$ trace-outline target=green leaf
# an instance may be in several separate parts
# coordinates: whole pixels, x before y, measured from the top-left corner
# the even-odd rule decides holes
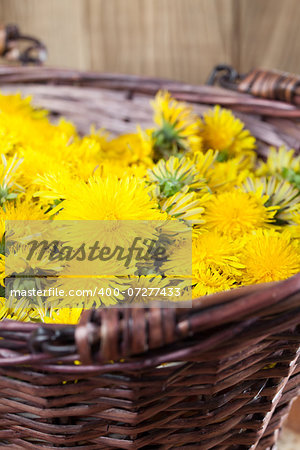
[[[222,151],[218,153],[216,160],[219,162],[225,162],[229,159],[229,155],[228,154],[226,151]]]
[[[288,181],[292,184],[294,184],[300,191],[300,173],[293,170],[294,169],[287,168],[283,168],[281,173],[282,177]]]

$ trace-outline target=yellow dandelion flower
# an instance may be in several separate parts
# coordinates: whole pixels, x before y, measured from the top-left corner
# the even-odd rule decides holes
[[[6,298],[2,297],[0,297],[0,320],[3,320],[5,317],[7,313],[6,302]]]
[[[4,287],[5,269],[5,256],[1,254],[0,255],[0,285]]]
[[[284,169],[293,171],[294,172],[300,172],[300,155],[296,156],[294,149],[288,149],[284,146],[278,147],[280,148],[270,147],[268,155],[266,162],[260,161],[260,165],[256,171],[257,176],[282,175],[282,172]]]
[[[228,160],[223,162],[216,161],[213,166],[207,172],[207,182],[209,187],[212,191],[217,193],[227,191],[232,189],[237,186],[240,186],[244,181],[250,174],[253,169],[254,165],[254,158],[250,154],[246,155],[239,155]]]
[[[203,264],[207,267],[220,271],[225,272],[229,275],[234,276],[241,276],[241,270],[244,266],[240,261],[238,256],[241,249],[241,245],[237,240],[227,236],[225,236],[216,231],[211,231],[209,232],[204,232],[200,234],[196,234],[193,240],[193,252],[192,250],[193,271],[199,271]]]
[[[199,135],[199,129],[200,119],[193,111],[191,107],[184,103],[177,101],[171,97],[170,93],[159,91],[152,103],[154,111],[154,121],[158,128],[153,132],[154,143],[155,159],[158,159],[170,156],[171,154],[175,155],[179,152],[196,151],[201,150],[201,139]]]
[[[203,145],[205,149],[214,149],[229,155],[234,155],[242,152],[246,152],[255,148],[255,138],[251,135],[249,131],[244,128],[244,124],[239,119],[235,118],[231,111],[224,109],[223,110],[218,104],[214,109],[204,114],[203,122],[201,126],[201,135],[203,139]]]
[[[29,96],[23,98],[20,93],[10,94],[6,94],[0,93],[0,113],[5,114],[20,116],[20,115],[25,116],[36,118],[42,118],[46,116],[48,112],[40,109],[34,109],[31,104],[32,98]]]
[[[7,202],[5,208],[5,212],[1,207],[0,212],[0,241],[2,241],[5,230],[6,232],[5,221],[21,221],[19,223],[15,222],[14,226],[9,226],[9,236],[5,235],[10,241],[17,240],[20,242],[23,237],[26,236],[27,228],[24,221],[41,220],[45,220],[46,218],[44,212],[41,208],[41,204],[33,200],[32,192],[28,191],[28,192],[21,194],[15,201],[11,202]]]
[[[180,233],[175,237],[167,236],[165,247],[166,250],[165,257],[160,267],[160,273],[163,273],[168,276],[176,277],[180,277],[184,279],[192,276],[192,234],[192,229],[183,232],[181,237]]]
[[[58,219],[63,220],[159,220],[163,220],[166,216],[159,211],[156,202],[150,199],[149,190],[143,182],[133,177],[120,180],[116,177],[112,176],[104,179],[98,177],[90,178],[87,184],[82,181],[74,182],[67,193],[65,200],[52,211],[54,213],[59,211]]]
[[[109,176],[115,176],[119,179],[126,177],[131,177],[135,176],[135,177],[140,179],[147,178],[148,170],[149,166],[148,166],[143,163],[132,164],[129,166],[124,163],[124,162],[116,160],[117,161],[108,159],[103,161],[99,162],[93,171],[94,172],[90,175],[94,177],[106,178]]]
[[[22,171],[21,174],[20,181],[25,187],[30,186],[35,182],[38,176],[42,176],[46,173],[50,172],[52,173],[61,172],[65,166],[67,167],[66,161],[62,161],[61,158],[62,157],[58,158],[55,153],[51,155],[51,151],[47,152],[43,152],[38,149],[29,148],[25,148],[22,152],[23,162],[21,167]]]
[[[62,324],[75,325],[79,322],[83,309],[79,307],[68,307],[70,308],[51,309],[49,315],[49,316],[44,317],[44,322],[47,323],[55,323]]]
[[[230,277],[227,273],[223,273],[214,268],[207,266],[204,262],[198,266],[193,275],[193,287],[192,294],[193,298],[199,297],[212,294],[218,292],[229,290],[237,286],[237,285],[234,279]]]
[[[10,136],[15,143],[15,147],[30,147],[41,152],[54,152],[55,149],[58,156],[61,152],[61,150],[66,144],[67,137],[65,131],[58,126],[49,122],[47,115],[47,111],[34,109],[31,106],[28,112],[14,114],[14,113],[0,113],[0,129],[3,128],[6,134]],[[18,152],[20,148],[15,148]]]
[[[99,140],[98,140],[93,137],[89,136],[85,136],[81,139],[75,139],[67,145],[66,145],[64,149],[63,160],[64,164],[68,166],[68,169],[72,171],[72,174],[76,174],[76,176],[86,180],[91,177],[93,173],[97,166],[102,150]]]
[[[32,193],[26,193],[21,196],[14,202],[10,202],[6,207],[5,212],[0,210],[0,220],[24,220],[22,221],[29,220],[46,220],[45,212],[41,209],[41,205],[32,198]]]
[[[118,246],[129,248],[137,237],[152,238],[154,228],[150,221],[163,221],[167,218],[167,214],[160,210],[156,201],[150,198],[149,189],[141,180],[134,178],[124,178],[120,180],[116,177],[112,176],[105,178],[91,178],[86,184],[82,181],[74,182],[65,199],[48,213],[57,221],[78,221],[75,227],[69,228],[65,226],[66,222],[62,222],[63,228],[60,232],[60,236],[65,234],[72,246],[81,244],[92,245],[97,241],[101,247],[105,246],[113,249]],[[118,275],[126,275],[131,267],[124,268]],[[101,226],[97,225],[97,221],[102,221]],[[98,275],[104,275],[108,273],[98,273]]]
[[[0,222],[4,227],[5,220],[9,220],[13,221],[20,220],[46,220],[45,211],[41,210],[41,205],[33,199],[33,191],[29,191],[19,196],[14,202],[8,202],[5,208],[5,211],[0,209]]]
[[[29,313],[30,309],[26,308],[23,308],[23,305],[19,303],[18,308],[10,307],[8,305],[7,299],[2,297],[1,299],[0,297],[0,320],[6,319],[22,321],[30,321],[30,318]]]
[[[192,224],[200,224],[204,223],[203,215],[204,211],[204,206],[210,197],[210,193],[205,193],[200,197],[194,192],[188,192],[190,187],[186,186],[177,193],[167,198],[160,201],[161,210],[166,213],[171,217],[175,218],[182,219]]]
[[[72,188],[73,185],[76,180],[75,176],[71,174],[69,170],[65,168],[60,168],[59,170],[46,172],[42,175],[37,175],[33,183],[36,185],[36,192],[32,195],[36,198],[38,197],[44,199],[53,201],[56,200],[62,200],[66,198],[67,194]]]
[[[0,300],[0,320],[4,319],[8,319],[27,322],[31,320],[31,312],[33,311],[32,304],[32,299],[24,298],[25,297],[15,298],[9,295],[9,298],[3,298],[2,303]]]
[[[128,165],[141,162],[148,166],[152,165],[153,148],[152,135],[152,130],[143,131],[139,126],[137,132],[138,133],[125,134],[108,141],[106,145],[103,148],[103,157],[116,160],[122,161]]]
[[[34,252],[29,259],[28,257],[29,253],[28,245],[17,244],[10,248],[5,260],[5,276],[10,277],[17,276],[21,278],[15,278],[16,282],[11,278],[12,283],[14,283],[14,287],[18,283],[26,285],[26,277],[45,277],[47,276],[52,277],[60,273],[63,267],[63,263],[56,261],[52,261],[47,253],[40,258],[39,252]],[[41,283],[44,281],[42,278]],[[36,282],[39,282],[38,278]]]
[[[214,165],[218,157],[218,151],[215,151],[211,149],[204,153],[200,151],[194,153],[192,160],[199,175],[199,177],[201,177],[205,179],[209,179],[211,175],[211,170],[213,170]]]
[[[256,192],[262,195],[266,195],[269,197],[267,202],[268,206],[277,206],[278,208],[274,217],[276,225],[281,225],[293,224],[294,215],[299,208],[300,196],[300,192],[287,181],[278,179],[274,176],[269,178],[265,177],[259,178],[248,177],[243,184],[242,189],[246,192]]]
[[[266,227],[274,221],[274,217],[278,208],[265,206],[269,197],[250,192],[248,193],[235,189],[230,191],[211,196],[211,200],[207,203],[205,213],[203,217],[206,223],[207,229],[214,230],[227,235],[236,236],[250,231],[260,227]]]
[[[244,236],[242,240],[244,243],[244,250],[241,255],[241,260],[245,266],[243,280],[244,284],[250,284],[283,280],[295,274],[300,271],[300,254],[299,249],[292,240],[290,234],[287,232],[280,233],[275,230],[269,229],[259,229],[254,231],[249,235]]]
[[[48,317],[49,312],[49,308],[46,304],[45,299],[40,297],[36,297],[31,309],[28,311],[28,315],[31,321],[38,322],[44,322],[46,317]]]
[[[294,238],[298,240],[299,246],[300,248],[300,205],[298,205],[298,207],[292,217],[292,224],[288,229],[288,230]]]
[[[193,161],[184,157],[180,158],[172,156],[167,160],[161,159],[155,166],[148,170],[149,181],[158,185],[161,198],[162,197],[169,197],[177,193],[185,186],[189,186],[189,190],[199,191],[201,189],[205,188],[205,184],[203,179],[199,177],[197,169]]]
[[[19,167],[23,161],[23,159],[18,159],[16,153],[11,159],[7,160],[4,154],[1,154],[1,158],[0,171],[1,169],[0,178],[0,202],[2,207],[7,201],[16,199],[19,193],[24,191],[24,188],[15,181],[21,176],[18,172]]]

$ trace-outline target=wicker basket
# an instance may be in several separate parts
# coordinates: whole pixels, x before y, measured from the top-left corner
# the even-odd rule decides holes
[[[108,309],[86,312],[78,326],[44,325],[4,321],[0,324],[0,448],[25,449],[141,449],[258,449],[265,450],[273,447],[292,400],[300,391],[300,274],[283,282],[247,287],[195,300],[192,308],[146,308]],[[18,91],[33,94],[35,103],[48,109],[54,116],[62,115],[75,122],[82,132],[88,131],[91,123],[106,128],[113,134],[134,130],[137,123],[147,127],[151,119],[149,99],[159,88],[168,89],[176,98],[191,102],[200,115],[211,104],[220,104],[235,111],[259,141],[258,152],[264,156],[269,145],[285,145],[300,150],[300,105],[299,79],[276,74],[256,72],[234,84],[239,90],[252,92],[270,98],[256,98],[248,94],[210,86],[194,86],[168,81],[130,76],[109,75],[35,67],[0,67],[0,84],[3,92]],[[295,104],[269,99],[273,97],[289,101]],[[232,78],[224,76],[223,82],[232,83]]]

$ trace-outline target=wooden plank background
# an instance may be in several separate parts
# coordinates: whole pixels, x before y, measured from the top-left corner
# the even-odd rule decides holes
[[[17,23],[23,32],[37,36],[47,45],[49,53],[47,65],[111,72],[119,72],[152,76],[158,76],[196,83],[204,82],[213,66],[219,63],[231,63],[239,72],[244,72],[255,66],[280,69],[300,73],[299,53],[300,49],[300,0],[0,0],[0,23]]]

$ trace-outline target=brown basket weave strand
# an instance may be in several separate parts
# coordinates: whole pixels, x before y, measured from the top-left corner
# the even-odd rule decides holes
[[[256,69],[250,72],[238,85],[238,91],[249,93],[256,96],[272,99],[284,101],[298,105],[300,105],[300,77],[298,76],[276,71],[265,71]]]
[[[168,308],[152,305],[147,308],[107,309],[85,312],[78,326],[45,325],[4,321],[0,325],[0,448],[27,449],[165,449],[265,450],[273,447],[292,400],[300,391],[300,274],[286,281],[242,288],[194,300],[192,308],[180,307]],[[194,86],[163,80],[32,67],[26,68],[0,67],[0,83],[4,92],[20,91],[24,94],[33,94],[35,105],[47,108],[54,118],[63,115],[77,124],[81,132],[87,132],[91,123],[107,128],[112,134],[134,131],[137,123],[147,127],[151,122],[150,98],[159,88],[168,89],[176,98],[190,102],[200,115],[209,105],[218,104],[228,107],[241,117],[258,140],[258,153],[265,155],[270,145],[286,145],[300,151],[300,109],[295,105],[210,86]]]

